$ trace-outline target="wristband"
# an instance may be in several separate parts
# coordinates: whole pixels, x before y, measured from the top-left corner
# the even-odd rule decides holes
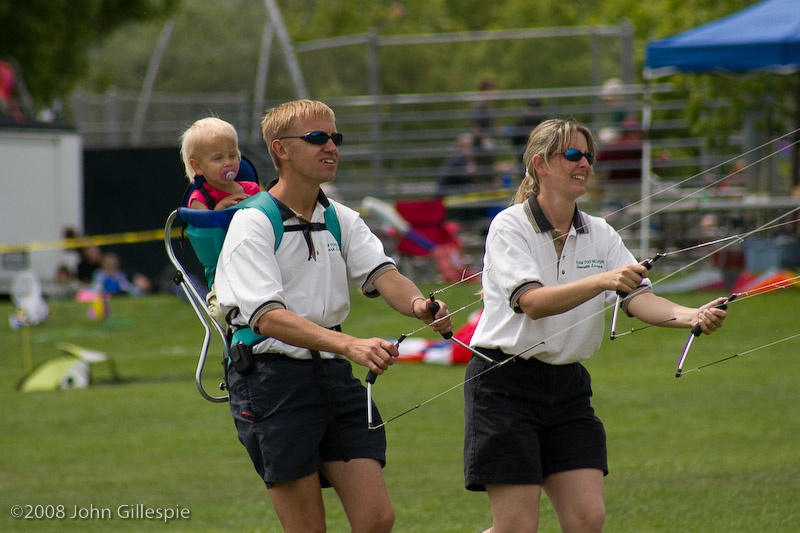
[[[411,311],[413,316],[418,319],[422,319],[416,314],[415,309],[415,302],[419,300],[423,300],[426,301],[427,299],[423,297],[417,297],[412,300],[411,307]]]

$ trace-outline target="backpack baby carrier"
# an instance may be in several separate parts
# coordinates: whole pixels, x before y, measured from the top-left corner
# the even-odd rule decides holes
[[[176,271],[172,281],[180,287],[204,328],[204,338],[199,357],[195,378],[198,389],[203,397],[212,402],[224,402],[228,400],[228,396],[215,396],[207,392],[202,382],[202,375],[211,342],[212,330],[216,331],[224,346],[223,365],[230,362],[229,349],[233,344],[241,342],[251,347],[265,338],[256,334],[249,328],[225,328],[210,316],[205,300],[193,283],[184,266],[178,258],[173,247],[173,225],[180,220],[184,226],[181,236],[185,234],[204,270],[206,283],[210,289],[213,283],[218,259],[232,217],[238,209],[253,208],[261,210],[269,219],[275,233],[275,253],[281,243],[285,231],[301,231],[305,225],[285,225],[283,216],[276,200],[268,191],[262,191],[229,208],[221,210],[207,210],[182,207],[175,210],[168,216],[165,226],[165,245],[167,254]],[[325,224],[316,224],[311,229],[316,231],[327,230],[332,234],[341,247],[341,231],[335,209],[330,203],[325,212]],[[193,184],[185,193],[182,205],[186,205],[193,187],[200,184]],[[248,161],[256,180],[255,167]],[[243,156],[240,175],[246,161]],[[220,389],[225,390],[224,383],[220,383]]]

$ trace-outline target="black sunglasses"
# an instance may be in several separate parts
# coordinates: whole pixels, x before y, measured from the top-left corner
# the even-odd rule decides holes
[[[584,153],[577,149],[572,148],[565,151],[563,155],[567,160],[572,162],[576,162],[580,161],[582,157],[585,157],[589,165],[592,165],[594,161],[594,155],[592,152],[588,152]]]
[[[325,132],[321,131],[313,131],[300,136],[290,136],[280,137],[279,140],[294,138],[302,139],[310,144],[322,146],[326,144],[330,138],[336,147],[340,146],[343,140],[343,135],[339,132],[329,135]]]

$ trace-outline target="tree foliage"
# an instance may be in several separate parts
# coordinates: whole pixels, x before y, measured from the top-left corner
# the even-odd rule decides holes
[[[0,0],[0,17],[8,27],[0,35],[3,53],[19,61],[31,93],[40,105],[68,95],[77,81],[86,92],[103,92],[109,88],[139,91],[160,30],[169,15],[176,23],[154,90],[165,92],[252,92],[262,35],[267,18],[264,0],[29,0]],[[576,0],[566,3],[560,0],[356,0],[345,1],[277,0],[289,34],[296,44],[326,38],[375,33],[382,36],[554,27],[630,24],[635,34],[635,72],[641,72],[646,42],[669,36],[717,19],[753,4],[758,0],[697,0],[689,3],[682,0]],[[481,78],[493,77],[501,89],[544,88],[593,85],[590,73],[602,77],[619,76],[619,43],[602,44],[598,65],[591,65],[589,38],[556,38],[544,40],[493,41],[379,48],[381,90],[386,93],[473,91]],[[716,74],[676,74],[667,79],[689,103],[686,114],[696,131],[721,142],[731,130],[741,127],[742,117],[763,107],[767,98],[775,112],[764,120],[779,130],[796,112],[795,77],[772,75],[724,77]],[[329,97],[369,93],[365,45],[354,45],[297,54],[311,95]],[[295,96],[278,41],[273,40],[269,65],[267,99],[283,99]],[[734,111],[719,112],[711,103],[723,98],[732,103]]]
[[[678,0],[575,0],[567,4],[559,0],[498,0],[491,2],[476,0],[351,0],[340,2],[313,0],[278,0],[291,40],[298,43],[324,38],[362,34],[373,31],[382,36],[509,29],[601,25],[617,25],[627,20],[635,32],[635,63],[641,68],[646,42],[684,31],[754,4],[757,0],[699,0],[689,3]],[[443,45],[380,49],[385,92],[411,92],[415,83],[442,90],[471,90],[480,77],[493,74],[501,88],[556,86],[567,82],[585,86],[589,64],[579,61],[582,43],[553,39],[551,43],[523,41],[518,43],[473,43],[467,46]],[[227,77],[240,87],[250,87],[266,14],[263,0],[236,0],[218,1],[184,0],[176,17],[177,24],[158,83],[159,90],[178,90],[179,81],[205,91],[222,75],[217,68],[201,69],[198,65],[216,65],[220,55],[228,55]],[[102,49],[96,47],[91,58],[96,64],[85,85],[96,90],[112,85],[122,88],[140,89],[142,67],[152,54],[156,28],[150,23],[136,27],[129,25]],[[364,50],[355,47],[301,54],[301,63],[311,86],[316,80],[334,94],[364,94]],[[278,45],[274,41],[270,66],[273,77],[283,77],[273,89],[289,89]],[[679,75],[671,79],[688,88],[710,83],[698,77]],[[723,80],[711,82],[717,90],[735,91],[739,84]],[[569,57],[561,73],[553,72],[547,63]],[[133,4],[158,3],[154,0],[139,0]],[[358,73],[361,86],[351,86]],[[131,60],[138,67],[124,71]],[[96,4],[100,2],[81,1],[72,4]],[[352,78],[338,76],[352,70]],[[615,61],[615,51],[604,55]],[[162,79],[172,75],[173,82]]]
[[[388,46],[379,48],[382,93],[399,93],[463,91],[475,90],[481,78],[494,77],[500,88],[513,89],[588,85],[586,74],[590,68],[588,36],[559,42],[555,39]],[[335,37],[374,34],[380,36],[434,34],[543,27],[586,25],[585,12],[594,4],[582,0],[566,8],[551,0],[532,3],[519,0],[507,0],[493,3],[446,0],[406,1],[350,0],[346,2],[322,2],[315,0],[279,1],[289,35],[298,49],[306,42]],[[155,91],[186,92],[220,92],[235,89],[252,90],[262,33],[268,19],[263,0],[234,0],[218,1],[184,0],[175,18],[176,24],[155,85]],[[144,71],[153,52],[158,28],[152,24],[142,24],[122,30],[92,52],[92,68],[80,86],[91,92],[102,92],[111,86],[128,90],[140,90]],[[363,43],[297,54],[311,95],[327,97],[369,93],[367,51]],[[279,43],[273,38],[267,90],[268,99],[290,98],[294,93]],[[618,76],[619,52],[604,55],[602,63]]]
[[[179,0],[27,0],[0,0],[0,18],[3,22],[3,30],[0,34],[0,48],[3,58],[12,58],[20,65],[28,90],[36,104],[45,105],[68,95],[76,82],[87,70],[87,55],[91,47],[101,44],[106,37],[131,22],[160,19],[173,11]]]
[[[797,99],[799,79],[795,76],[760,73],[756,74],[678,73],[666,79],[675,86],[677,93],[687,100],[686,117],[692,125],[693,133],[705,136],[712,145],[725,145],[731,131],[741,128],[745,117],[758,116],[754,125],[764,132],[765,138],[796,128]],[[623,16],[630,18],[637,40],[637,63],[643,66],[645,46],[648,41],[667,37],[719,19],[755,4],[761,0],[729,0],[723,3],[716,0],[696,0],[690,3],[679,0],[652,0],[648,2],[633,0],[603,0],[602,10],[597,13],[597,21]],[[730,104],[724,107],[714,105],[722,99]]]

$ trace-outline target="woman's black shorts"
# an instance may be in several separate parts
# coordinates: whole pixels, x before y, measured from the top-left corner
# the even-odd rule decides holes
[[[496,369],[485,371],[495,365],[473,356],[467,367],[465,394],[465,435],[464,458],[465,482],[467,490],[484,490],[487,484],[542,484],[549,474],[575,469],[592,468],[608,473],[605,429],[590,404],[591,382],[589,374],[581,364],[551,365],[532,358],[528,360],[518,358]],[[509,357],[500,351],[478,349],[499,362]]]

